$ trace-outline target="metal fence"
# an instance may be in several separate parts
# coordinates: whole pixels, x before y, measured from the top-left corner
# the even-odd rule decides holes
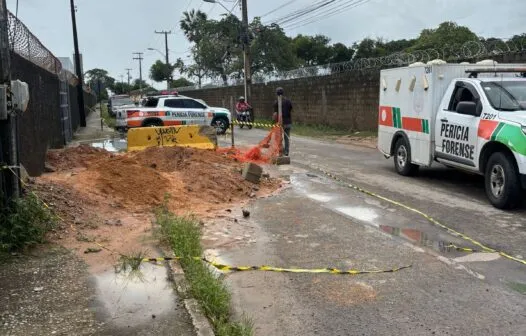
[[[418,50],[410,52],[398,52],[383,57],[355,59],[345,62],[308,67],[304,67],[288,71],[260,74],[254,74],[252,83],[266,83],[275,81],[286,80],[318,76],[325,76],[350,71],[359,70],[378,69],[390,67],[405,66],[413,63],[420,62],[426,63],[436,59],[440,59],[451,62],[470,61],[487,57],[492,57],[523,52],[526,52],[526,39],[518,42],[508,41],[496,41],[488,42],[472,41],[462,44],[449,45],[441,49],[434,49]],[[227,85],[222,81],[213,81],[204,85],[200,88],[196,86],[191,86],[176,88],[180,91],[201,89],[213,87],[234,86],[243,84],[243,80],[236,79],[228,81]]]
[[[45,69],[54,74],[60,74],[62,67],[61,63],[40,41],[37,37],[33,35],[27,27],[12,13],[8,11],[8,27],[9,41],[12,51],[33,63]]]
[[[76,87],[79,79],[72,73],[62,68],[62,63],[29,30],[14,14],[8,12],[8,24],[9,46],[11,50],[11,77],[26,82],[29,86],[30,97],[28,106],[26,111],[17,115],[20,160],[30,175],[36,176],[43,172],[46,153],[49,148],[60,148],[72,140],[73,134],[80,124],[80,114]],[[84,103],[88,110],[96,104],[96,96],[84,89]]]

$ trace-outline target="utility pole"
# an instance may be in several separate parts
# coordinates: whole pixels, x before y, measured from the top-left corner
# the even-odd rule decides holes
[[[170,31],[155,31],[156,34],[164,34],[165,38],[165,62],[168,70],[169,68],[170,70],[169,56],[168,39],[168,35],[173,33]],[[169,74],[166,79],[167,81],[167,90],[171,89],[170,88],[170,83],[172,79],[172,75],[170,72],[170,76]]]
[[[19,165],[18,146],[17,142],[18,134],[16,115],[12,108],[12,104],[8,90],[11,84],[10,69],[10,50],[8,34],[8,16],[6,0],[0,0],[0,85],[2,85],[3,97],[4,102],[2,104],[0,114],[0,165],[6,164],[11,168],[0,168],[0,196],[4,196],[2,201],[7,201],[20,196],[20,183],[18,177],[20,174]]]
[[[78,78],[77,91],[78,98],[77,98],[79,110],[80,120],[80,127],[86,127],[86,117],[84,101],[83,80],[83,76],[81,68],[80,60],[80,56],[77,31],[76,20],[76,9],[75,5],[74,0],[70,0],[71,12],[73,33],[75,54],[76,74]]]
[[[127,76],[128,90],[128,94],[130,94],[131,88],[131,78],[130,71],[134,70],[130,68],[126,68],[125,70],[127,71]]]
[[[125,70],[127,71],[127,79],[128,87],[130,87],[131,83],[130,84],[131,78],[130,71],[134,70],[130,68],[126,68]]]
[[[244,65],[244,72],[245,74],[244,79],[244,83],[245,95],[246,101],[252,104],[251,97],[251,69],[250,65],[251,63],[250,59],[250,54],[248,22],[248,15],[247,0],[241,0],[242,17],[243,33],[243,37],[242,41],[243,43]],[[253,121],[254,116],[251,116]]]
[[[140,92],[140,96],[142,99],[142,93],[143,95],[142,88],[142,64],[143,56],[142,58],[143,53],[141,52],[137,52],[132,54],[137,55],[137,57],[132,58],[139,61],[139,74],[140,74],[139,78],[140,82],[139,81]]]

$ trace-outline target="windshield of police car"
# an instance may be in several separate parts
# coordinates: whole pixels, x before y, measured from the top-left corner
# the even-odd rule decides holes
[[[112,101],[112,106],[133,105],[135,103],[131,100],[132,99],[128,97],[124,97],[122,98],[114,98]]]
[[[483,82],[481,84],[488,99],[493,108],[500,111],[515,111],[526,110],[526,81],[493,81],[491,82]]]

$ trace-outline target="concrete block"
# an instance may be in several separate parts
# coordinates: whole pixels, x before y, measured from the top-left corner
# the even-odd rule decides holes
[[[290,158],[291,157],[285,156],[281,156],[283,157],[279,157],[275,158],[272,160],[273,164],[280,165],[287,165],[291,163]]]
[[[252,163],[246,163],[243,168],[242,175],[244,179],[253,183],[259,183],[263,170],[259,165]]]

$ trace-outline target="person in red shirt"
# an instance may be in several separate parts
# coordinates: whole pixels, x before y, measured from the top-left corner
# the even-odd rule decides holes
[[[244,100],[246,99],[242,96],[240,96],[238,101],[236,105],[236,110],[239,114],[239,112],[244,112],[250,109],[252,107]]]

